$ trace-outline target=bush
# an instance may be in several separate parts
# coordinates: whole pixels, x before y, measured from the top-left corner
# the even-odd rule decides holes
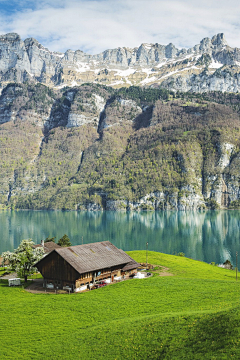
[[[57,244],[63,247],[67,247],[72,246],[72,245],[68,236],[66,234],[61,238],[60,238]]]
[[[220,208],[219,204],[215,201],[217,200],[212,199],[208,199],[210,200],[207,200],[207,207],[211,210],[216,210]]]
[[[230,261],[230,260],[227,259],[223,264],[225,268],[227,268],[233,270],[233,266]]]

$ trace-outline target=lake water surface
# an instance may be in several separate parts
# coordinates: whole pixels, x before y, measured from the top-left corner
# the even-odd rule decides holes
[[[37,243],[49,236],[56,236],[57,240],[65,234],[68,235],[73,245],[108,240],[118,247],[124,250],[145,250],[148,241],[148,249],[169,254],[176,254],[182,251],[187,257],[208,262],[222,263],[228,258],[234,265],[236,251],[240,252],[240,211],[221,211],[191,212],[177,212],[173,211],[130,213],[114,212],[82,212],[42,211],[0,211],[0,253],[17,248],[22,239],[30,238]]]

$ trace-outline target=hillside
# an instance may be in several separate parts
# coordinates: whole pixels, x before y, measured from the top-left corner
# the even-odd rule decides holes
[[[239,94],[216,92],[210,92],[201,94],[173,92],[163,89],[144,89],[137,87],[116,89],[95,84],[87,84],[77,87],[54,90],[39,83],[35,85],[31,83],[18,84],[12,83],[5,87],[0,98],[0,203],[2,208],[42,209],[133,210],[239,208],[239,191],[240,99]]]
[[[15,357],[22,359],[30,358],[41,359],[45,356],[52,359],[75,359],[79,357],[83,359],[216,359],[240,358],[239,341],[239,284],[235,279],[235,272],[182,257],[153,252],[149,252],[149,262],[156,265],[157,272],[166,271],[165,266],[173,276],[160,276],[156,274],[150,278],[139,280],[130,280],[81,294],[51,295],[26,293],[22,288],[9,288],[6,281],[0,283],[0,303],[1,319],[3,324],[11,323],[11,326],[0,327],[1,345],[1,359],[9,359]],[[135,251],[128,254],[138,261],[145,260],[145,251]]]

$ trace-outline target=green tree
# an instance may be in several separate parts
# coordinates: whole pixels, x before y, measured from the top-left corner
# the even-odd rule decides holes
[[[39,261],[44,255],[44,249],[41,247],[35,248],[33,247],[34,243],[31,239],[27,240],[23,240],[18,247],[14,252],[6,252],[2,254],[3,259],[4,263],[8,264],[9,269],[16,271],[18,276],[25,279],[23,280],[27,283],[27,277],[33,274],[33,273],[38,270],[34,267],[35,263]]]
[[[50,234],[44,241],[45,243],[50,242],[54,242],[55,244],[55,241],[56,237],[50,237]]]
[[[57,244],[63,247],[67,247],[72,246],[72,245],[69,238],[65,233],[64,236],[61,238],[59,240]]]

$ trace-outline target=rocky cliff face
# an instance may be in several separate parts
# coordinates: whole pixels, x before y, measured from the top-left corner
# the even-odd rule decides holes
[[[53,87],[74,86],[86,83],[97,83],[116,87],[133,85],[158,87],[160,85],[172,90],[201,92],[218,90],[235,92],[239,91],[240,49],[229,47],[223,34],[217,34],[211,38],[205,38],[197,45],[188,49],[178,49],[171,43],[167,45],[153,44],[142,44],[137,48],[119,48],[108,50],[96,55],[89,55],[79,50],[75,51],[68,50],[64,53],[52,52],[40,44],[37,40],[30,38],[22,41],[18,34],[12,33],[0,36],[0,80],[3,86],[10,82],[38,82]]]
[[[95,84],[87,84],[62,90],[54,90],[42,84],[7,84],[0,98],[0,205],[5,208],[55,209],[116,210],[160,210],[175,209],[180,210],[214,208],[235,208],[240,206],[240,182],[239,178],[240,160],[240,98],[238,94],[213,92],[202,94],[175,94],[166,90],[133,88],[116,90]]]

